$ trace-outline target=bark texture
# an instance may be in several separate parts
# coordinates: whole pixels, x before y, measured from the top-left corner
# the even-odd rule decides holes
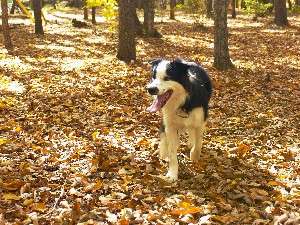
[[[236,18],[236,0],[231,0],[231,12],[232,18]]]
[[[143,8],[144,6],[144,27],[145,35],[151,37],[161,37],[161,35],[154,27],[155,8],[155,1],[153,0],[146,0],[148,1],[144,1]]]
[[[14,13],[16,6],[16,1],[14,0],[13,1],[10,11],[10,14],[14,14]]]
[[[213,11],[212,0],[206,0],[206,17],[209,18],[213,18]]]
[[[170,0],[170,19],[176,20],[175,19],[175,14],[176,0]]]
[[[4,44],[5,48],[9,51],[13,50],[13,47],[11,39],[9,27],[8,20],[8,7],[7,0],[1,0],[2,19],[2,30],[4,38]]]
[[[84,20],[88,20],[88,8],[86,7],[84,7]]]
[[[34,13],[35,27],[35,34],[39,34],[43,35],[44,34],[42,20],[42,11],[41,13],[42,5],[41,0],[32,0]]]
[[[118,49],[117,58],[123,61],[128,62],[129,62],[136,59],[136,55],[135,28],[135,1],[133,0],[119,0],[119,29],[118,33],[119,37],[118,44]]]
[[[96,24],[96,7],[92,7],[92,24]]]
[[[279,26],[286,26],[288,25],[287,12],[286,4],[286,0],[276,0],[274,1],[275,15],[275,24]]]
[[[230,59],[228,45],[228,38],[227,17],[227,4],[226,0],[214,0],[214,6],[213,4],[214,12],[214,65],[217,69],[224,70],[231,68],[233,65]]]
[[[143,34],[143,26],[140,21],[137,15],[136,10],[134,7],[133,17],[134,21],[134,26],[135,34],[139,36],[142,36]]]

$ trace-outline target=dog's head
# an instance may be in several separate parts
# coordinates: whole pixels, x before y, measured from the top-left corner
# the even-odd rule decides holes
[[[188,71],[189,65],[183,61],[179,59],[172,61],[165,60],[161,59],[157,59],[151,62],[152,68],[152,77],[151,82],[147,85],[147,89],[149,93],[155,97],[154,101],[150,107],[147,110],[151,112],[156,112],[163,108],[173,104],[175,108],[176,107],[183,103],[187,95],[189,82]]]

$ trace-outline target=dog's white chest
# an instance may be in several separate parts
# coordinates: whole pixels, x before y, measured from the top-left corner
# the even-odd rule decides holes
[[[171,126],[181,128],[198,127],[202,126],[202,125],[204,121],[204,112],[203,108],[198,107],[198,108],[193,109],[190,113],[186,113],[180,110],[170,113],[172,112],[166,112],[163,114],[164,122],[166,126]]]

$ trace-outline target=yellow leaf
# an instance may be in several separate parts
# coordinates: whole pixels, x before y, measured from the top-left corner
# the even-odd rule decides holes
[[[191,214],[195,214],[200,212],[203,210],[199,207],[189,207],[191,208],[183,209],[173,209],[170,213],[171,215],[176,216]]]
[[[3,193],[3,198],[5,201],[14,200],[20,200],[21,198],[21,197],[16,195],[12,193],[5,193],[4,195]]]
[[[5,138],[0,138],[0,146],[7,143],[9,140]]]
[[[14,130],[15,132],[19,132],[23,129],[22,128],[18,126],[19,127],[15,127]]]
[[[25,201],[24,199],[23,205],[26,206],[30,205],[35,201],[32,199],[26,199]]]
[[[93,141],[96,141],[97,140],[100,133],[97,129],[96,132],[95,130],[92,134]]]
[[[39,212],[45,212],[46,208],[45,204],[43,203],[35,203],[32,205],[32,209]]]
[[[182,208],[186,209],[191,207],[191,203],[182,201],[183,202],[181,202],[177,205]]]

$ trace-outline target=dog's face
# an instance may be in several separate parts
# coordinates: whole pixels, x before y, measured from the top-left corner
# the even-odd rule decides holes
[[[156,97],[153,103],[147,110],[151,112],[155,112],[158,111],[164,107],[167,107],[172,100],[175,101],[177,97],[179,102],[181,99],[186,97],[188,89],[188,70],[189,66],[180,60],[169,61],[160,59],[158,59],[151,62],[152,68],[152,77],[151,82],[147,86],[148,93]]]

